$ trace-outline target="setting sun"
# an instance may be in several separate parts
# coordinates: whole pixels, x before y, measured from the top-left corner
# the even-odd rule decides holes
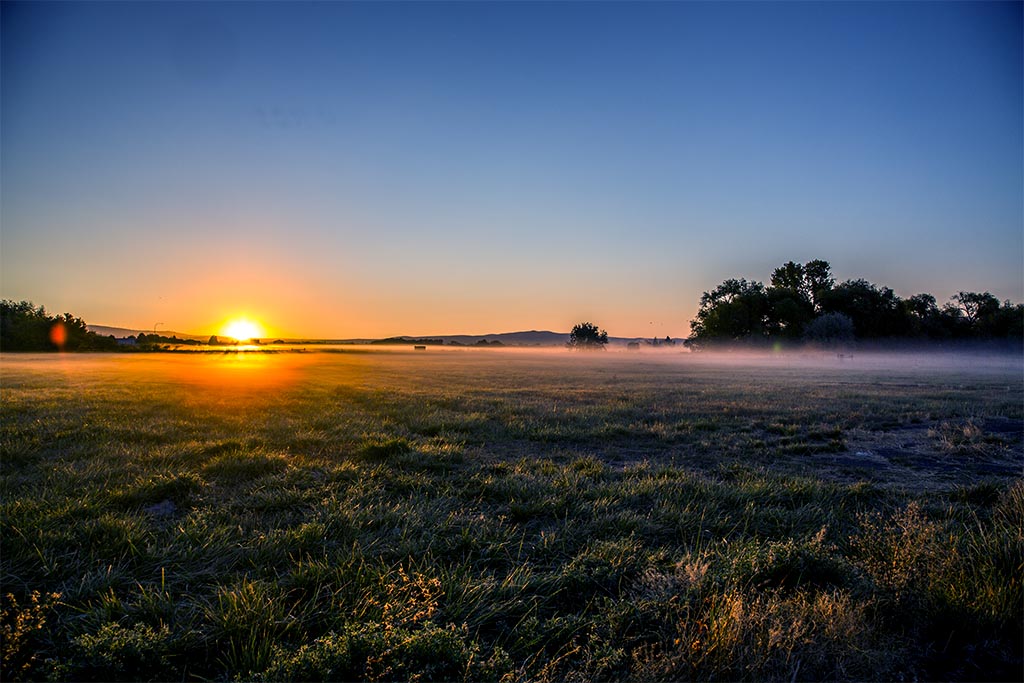
[[[261,325],[253,321],[243,318],[237,318],[227,322],[221,329],[220,334],[222,336],[229,337],[238,341],[247,341],[253,339],[259,339],[265,336],[265,332]]]

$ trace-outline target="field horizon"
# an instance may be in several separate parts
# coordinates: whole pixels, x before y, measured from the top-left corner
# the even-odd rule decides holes
[[[509,332],[497,332],[486,334],[426,334],[422,335],[402,334],[389,335],[384,337],[322,338],[303,336],[266,337],[266,339],[280,339],[286,343],[315,343],[352,345],[369,343],[387,339],[426,339],[441,340],[445,343],[455,343],[463,345],[470,345],[480,341],[499,341],[508,345],[525,346],[564,346],[570,337],[570,332],[558,332],[532,329]],[[122,338],[142,334],[159,334],[163,336],[176,336],[182,339],[206,341],[211,335],[184,333],[171,330],[147,330],[88,324],[88,329],[102,336],[113,336]],[[622,345],[635,341],[650,340],[655,337],[638,337],[610,336],[609,343],[615,345]],[[676,343],[681,343],[685,339],[677,337],[671,339]]]

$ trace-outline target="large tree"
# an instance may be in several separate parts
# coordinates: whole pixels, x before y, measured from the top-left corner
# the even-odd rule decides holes
[[[943,338],[948,337],[950,333],[944,319],[943,312],[938,308],[935,297],[930,294],[924,293],[915,295],[899,302],[909,335],[920,338]]]
[[[1024,305],[1019,304],[1015,305],[1008,301],[1001,305],[998,299],[989,292],[982,293],[961,291],[951,299],[951,308],[955,308],[966,325],[966,329],[971,336],[982,338],[1014,337],[1019,339],[1021,335],[1022,321],[1024,317]]]
[[[771,277],[770,283],[773,288],[786,288],[803,294],[805,289],[805,271],[803,265],[790,261],[780,267],[775,269]]]
[[[744,279],[728,279],[715,289],[702,295],[699,309],[694,320],[690,324],[693,337],[699,344],[719,340],[735,341],[739,340],[764,338],[769,334],[770,310],[770,301],[764,285],[759,282],[749,282]]]
[[[988,292],[982,293],[960,291],[952,299],[971,325],[976,325],[995,316],[999,312],[1000,304],[998,299]]]
[[[828,261],[820,260],[811,260],[804,267],[804,282],[813,304],[816,313],[821,313],[821,301],[825,294],[834,287],[835,281],[831,273],[831,267]]]
[[[831,274],[831,267],[828,261],[820,260],[813,260],[804,265],[790,261],[774,270],[770,282],[771,288],[778,289],[784,289],[792,292],[792,297],[806,302],[813,312],[821,312],[821,297],[834,286],[834,280]]]

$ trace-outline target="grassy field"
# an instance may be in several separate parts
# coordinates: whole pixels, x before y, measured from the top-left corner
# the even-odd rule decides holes
[[[758,358],[431,350],[425,353],[391,351],[257,354],[5,355],[1,360],[3,680],[716,680],[1019,680],[1022,676],[1024,541],[1024,377],[1020,358],[769,356]]]

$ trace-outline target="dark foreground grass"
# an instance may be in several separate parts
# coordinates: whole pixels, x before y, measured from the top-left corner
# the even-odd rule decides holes
[[[199,357],[2,358],[2,678],[77,680],[802,680],[1021,679],[1024,486],[1021,481],[1022,388],[1019,361],[993,365],[878,364],[712,363],[681,356],[664,359],[455,352]]]

